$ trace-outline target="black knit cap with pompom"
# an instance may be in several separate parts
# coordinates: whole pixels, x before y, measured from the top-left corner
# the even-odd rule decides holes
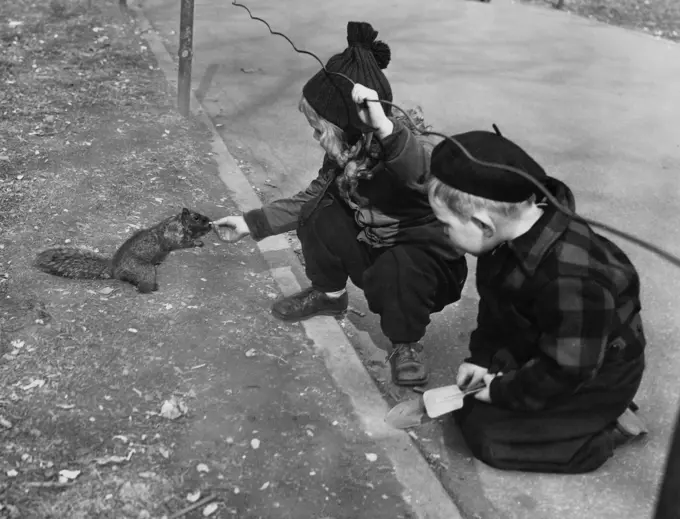
[[[518,174],[498,168],[479,165],[468,158],[458,146],[447,140],[443,140],[434,149],[431,156],[430,174],[445,184],[466,193],[495,201],[515,203],[527,200],[533,193],[540,199],[544,196],[533,183]],[[542,183],[549,178],[543,168],[518,145],[498,133],[483,131],[471,131],[453,136],[474,157],[481,161],[492,162],[517,168]]]
[[[376,40],[378,33],[368,22],[347,22],[347,38],[348,46],[342,53],[332,56],[325,65],[328,72],[338,72],[367,87],[376,91],[380,99],[392,102],[392,92],[390,84],[382,71],[390,64],[391,54],[389,46],[382,41]],[[320,116],[339,127],[351,135],[355,135],[370,131],[360,120],[357,111],[357,106],[352,100],[351,95],[353,84],[341,77],[321,70],[303,86],[303,96]],[[387,115],[391,115],[391,106],[382,104]]]

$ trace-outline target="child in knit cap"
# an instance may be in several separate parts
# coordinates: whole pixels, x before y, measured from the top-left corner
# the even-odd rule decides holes
[[[214,222],[229,230],[230,240],[235,241],[249,235],[256,241],[295,229],[301,242],[309,288],[273,303],[272,312],[278,318],[289,321],[306,319],[316,315],[339,315],[348,309],[347,279],[364,291],[370,310],[380,315],[381,329],[393,345],[389,356],[394,384],[409,386],[424,384],[428,378],[419,341],[424,336],[431,314],[458,300],[467,275],[465,257],[455,250],[429,204],[426,183],[429,167],[429,150],[400,120],[390,117],[390,106],[369,100],[392,100],[391,87],[383,72],[391,58],[389,46],[376,38],[378,33],[368,23],[349,22],[347,28],[347,49],[329,59],[326,66],[305,84],[299,106],[313,130],[313,136],[326,152],[318,177],[303,191],[291,197],[272,202],[239,216],[228,216]],[[356,85],[333,72],[352,78]]]
[[[458,369],[457,384],[463,389],[483,382],[486,386],[455,415],[467,443],[475,457],[499,469],[563,473],[589,472],[601,466],[621,441],[645,432],[644,425],[635,414],[633,400],[643,375],[645,339],[640,316],[640,289],[637,271],[619,247],[593,231],[587,224],[564,214],[548,203],[537,186],[515,173],[474,163],[452,142],[445,140],[436,145],[431,159],[430,202],[439,220],[446,225],[451,242],[458,248],[477,257],[477,287],[480,298],[477,325],[470,338],[470,355]],[[517,167],[541,183],[563,205],[574,211],[574,198],[567,185],[546,175],[542,167],[518,146],[498,133],[474,131],[454,136],[476,159]]]

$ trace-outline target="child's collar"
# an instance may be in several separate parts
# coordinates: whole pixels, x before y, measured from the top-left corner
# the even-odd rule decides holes
[[[562,213],[549,206],[543,208],[543,214],[526,233],[510,241],[504,242],[513,253],[528,276],[533,275],[547,253],[564,232],[572,219]]]

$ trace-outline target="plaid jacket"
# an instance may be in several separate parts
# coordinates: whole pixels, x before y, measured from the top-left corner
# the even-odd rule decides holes
[[[624,346],[638,358],[644,352],[645,340],[640,317],[639,276],[626,255],[614,244],[596,233],[586,224],[567,217],[548,204],[539,220],[527,233],[478,258],[477,287],[480,295],[478,325],[470,340],[471,355],[466,361],[486,367],[498,364],[500,357],[509,353],[517,369],[501,369],[504,375],[493,380],[490,389],[491,402],[497,405],[518,410],[535,411],[578,391],[585,390],[607,358],[604,352],[611,346]],[[573,195],[566,185],[552,178],[547,185],[562,204],[574,209]]]

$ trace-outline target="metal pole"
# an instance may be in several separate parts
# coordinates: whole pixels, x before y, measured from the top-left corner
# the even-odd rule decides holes
[[[178,106],[180,114],[186,117],[190,111],[191,73],[193,50],[192,52],[193,41],[193,28],[194,6],[194,0],[181,0],[179,47],[178,95]]]

